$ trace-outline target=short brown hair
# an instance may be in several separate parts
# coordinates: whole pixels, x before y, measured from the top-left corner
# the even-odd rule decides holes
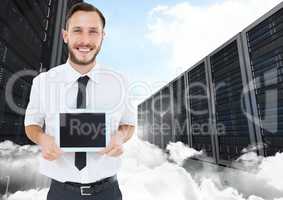
[[[95,12],[98,14],[101,20],[103,29],[104,29],[106,22],[105,18],[101,11],[99,9],[92,5],[84,2],[79,3],[75,4],[70,8],[70,9],[67,14],[66,19],[66,26],[65,24],[66,29],[67,29],[69,21],[69,20],[74,13],[78,11]]]

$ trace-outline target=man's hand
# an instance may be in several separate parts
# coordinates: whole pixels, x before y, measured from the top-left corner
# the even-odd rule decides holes
[[[109,156],[113,156],[115,157],[120,156],[123,152],[123,133],[121,131],[117,131],[115,135],[111,135],[111,137],[109,145],[103,150],[98,152],[100,154],[105,154]]]
[[[42,148],[42,154],[43,158],[44,158],[50,161],[60,158],[58,157],[63,153],[62,151],[56,144],[53,137],[46,134],[41,134],[39,140],[39,144]]]

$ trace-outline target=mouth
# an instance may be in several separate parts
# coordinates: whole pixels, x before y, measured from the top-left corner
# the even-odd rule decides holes
[[[83,55],[87,54],[93,50],[93,48],[83,47],[79,47],[75,49],[81,54],[85,54]]]

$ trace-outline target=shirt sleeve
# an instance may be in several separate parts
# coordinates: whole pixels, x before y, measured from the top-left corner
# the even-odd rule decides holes
[[[26,109],[25,116],[24,124],[25,126],[32,125],[38,125],[42,128],[44,123],[45,115],[42,111],[42,108],[40,104],[40,85],[39,76],[38,76],[34,78],[33,81],[31,89],[29,101],[28,105]]]
[[[137,120],[137,116],[136,107],[133,103],[129,90],[129,85],[127,81],[125,81],[125,95],[124,108],[119,125],[129,125],[136,126]]]

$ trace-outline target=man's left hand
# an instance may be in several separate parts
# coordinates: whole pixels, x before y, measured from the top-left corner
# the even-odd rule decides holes
[[[117,131],[116,134],[112,135],[111,136],[110,142],[104,150],[97,152],[100,154],[104,154],[109,156],[113,156],[115,157],[120,156],[123,152],[123,135],[122,131]]]

